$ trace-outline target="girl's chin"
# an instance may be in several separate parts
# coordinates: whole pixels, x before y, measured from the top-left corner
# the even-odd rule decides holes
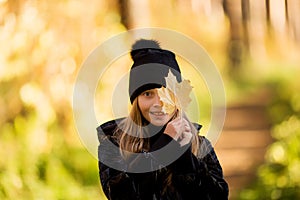
[[[150,120],[151,124],[152,124],[156,126],[161,126],[165,125],[168,121],[168,117],[166,116],[162,116],[158,117],[156,116],[154,117],[150,117]]]
[[[164,122],[158,121],[151,121],[151,124],[155,126],[163,126],[166,124]]]

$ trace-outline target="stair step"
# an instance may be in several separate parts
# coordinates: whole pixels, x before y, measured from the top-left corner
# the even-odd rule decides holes
[[[270,124],[268,120],[267,121],[268,118],[265,112],[265,107],[259,106],[247,106],[243,107],[237,106],[239,107],[231,107],[227,108],[226,115],[226,117],[224,126],[224,130],[241,129],[266,129],[270,128]]]
[[[246,148],[259,148],[268,146],[273,140],[268,129],[265,129],[261,130],[224,130],[220,136],[215,146],[215,148],[220,149],[225,149]]]
[[[228,150],[230,149],[215,150],[218,156],[219,161],[223,169],[224,175],[229,176],[236,175],[240,175],[247,174],[251,171],[255,170],[258,166],[264,162],[264,157],[267,148],[252,148],[250,149],[238,149]]]

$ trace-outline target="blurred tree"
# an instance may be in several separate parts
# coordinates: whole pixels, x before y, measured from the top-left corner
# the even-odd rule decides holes
[[[248,49],[249,51],[249,33],[248,29],[250,18],[250,4],[249,0],[242,0],[241,4],[242,18],[243,29],[244,39],[243,39],[246,52]]]
[[[130,1],[127,0],[118,0],[119,10],[120,15],[121,19],[121,23],[127,28],[125,29],[130,29],[129,13],[130,13],[128,2]]]
[[[223,8],[225,13],[229,20],[230,26],[230,37],[228,43],[228,54],[229,62],[230,60],[229,67],[233,69],[231,70],[234,72],[239,68],[242,62],[242,58],[246,48],[245,38],[244,36],[248,34],[246,34],[244,29],[247,25],[247,21],[249,16],[247,10],[248,12],[248,4],[244,3],[243,6],[243,11],[245,12],[241,12],[241,6],[239,1],[223,0]],[[242,17],[244,21],[242,23]]]
[[[288,4],[288,0],[285,0],[285,18],[288,23],[289,20],[289,15]]]
[[[300,2],[296,0],[292,0],[288,1],[287,0],[285,1],[286,9],[286,17],[288,21],[289,28],[291,37],[294,38],[297,44],[300,44],[300,11],[299,13],[300,7]]]
[[[270,0],[265,0],[266,14],[266,19],[268,27],[269,28],[271,24],[271,22],[270,18],[271,20],[270,15]]]
[[[39,1],[25,0],[17,0],[15,1],[0,1],[0,122],[0,199],[95,199],[103,197],[100,189],[97,165],[97,159],[90,155],[80,141],[73,124],[72,115],[72,90],[76,72],[79,68],[79,64],[92,47],[96,46],[99,41],[115,32],[123,30],[118,19],[114,6],[103,1],[93,0],[88,5],[84,2],[70,0],[62,1],[56,0],[51,2],[44,0]]]

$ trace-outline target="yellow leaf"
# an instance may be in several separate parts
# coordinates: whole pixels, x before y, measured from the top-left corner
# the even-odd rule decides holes
[[[176,78],[171,71],[172,70],[169,70],[168,75],[165,79],[166,81],[166,88],[162,87],[163,88],[158,89],[158,95],[160,96],[160,100],[163,102],[163,106],[162,111],[169,114],[173,113],[176,108],[181,111],[186,110],[188,106],[191,101],[191,98],[189,97],[191,90],[192,92],[192,87],[189,80],[183,80],[182,82],[178,83]]]
[[[160,98],[160,99],[163,103],[162,112],[171,114],[172,113],[173,113],[176,107],[176,99],[174,94],[167,88],[161,87],[163,88],[158,89],[158,94]]]

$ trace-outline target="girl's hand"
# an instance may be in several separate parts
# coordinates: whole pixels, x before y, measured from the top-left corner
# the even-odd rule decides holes
[[[191,141],[192,137],[191,129],[189,124],[187,120],[183,118],[176,118],[168,123],[164,132],[166,134],[167,134],[175,140],[179,142],[181,146],[183,146],[187,144]]]
[[[185,126],[184,130],[179,138],[178,142],[179,142],[181,146],[183,146],[189,143],[190,143],[190,142],[192,138],[192,134],[190,126],[187,122],[185,125]]]

